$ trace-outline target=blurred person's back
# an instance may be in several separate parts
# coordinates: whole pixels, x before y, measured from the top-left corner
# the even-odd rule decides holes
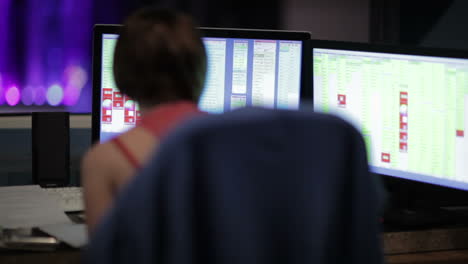
[[[313,263],[383,263],[381,244],[379,240],[378,212],[381,204],[377,185],[368,172],[365,147],[362,138],[354,128],[338,118],[314,113],[257,109],[243,109],[222,115],[202,117],[191,121],[167,138],[151,162],[123,193],[115,207],[98,228],[90,243],[87,259],[90,263]]]

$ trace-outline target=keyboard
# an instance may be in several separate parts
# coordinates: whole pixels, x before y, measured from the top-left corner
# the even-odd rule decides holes
[[[84,211],[84,206],[82,194],[82,187],[61,187],[59,188],[43,188],[45,191],[56,198],[60,204],[60,205],[65,212],[69,212]]]

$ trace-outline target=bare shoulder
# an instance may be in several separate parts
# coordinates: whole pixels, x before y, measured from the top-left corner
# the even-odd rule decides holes
[[[115,168],[110,164],[120,164],[115,161],[114,153],[115,153],[114,147],[112,141],[92,146],[84,156],[82,160],[81,169],[81,177],[84,194],[84,198],[87,216],[86,219],[89,229],[93,229],[106,210],[109,208],[112,203],[113,197],[113,192],[115,184]]]
[[[109,155],[113,152],[113,148],[112,143],[108,142],[104,143],[95,145],[90,148],[84,156],[82,162],[82,167],[92,167],[105,165],[107,163],[112,163],[111,158],[112,160],[112,155]]]
[[[81,166],[82,174],[85,177],[91,174],[98,174],[102,175],[107,174],[112,174],[116,170],[118,170],[118,164],[122,162],[118,160],[120,157],[116,153],[116,148],[112,142],[107,142],[100,144],[94,145],[84,156],[82,160]]]
[[[91,181],[95,181],[95,175],[99,175],[99,181],[112,181],[116,186],[120,186],[129,180],[135,172],[135,168],[133,164],[129,162],[128,158],[126,153],[131,154],[141,165],[145,162],[151,154],[157,142],[156,138],[142,128],[137,127],[118,136],[119,138],[119,142],[123,145],[125,149],[124,151],[111,140],[101,144],[95,145],[86,153],[82,160],[81,169],[82,178],[86,181],[87,177],[91,179]]]

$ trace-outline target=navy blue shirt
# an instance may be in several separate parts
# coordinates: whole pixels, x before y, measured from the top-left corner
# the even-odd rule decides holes
[[[315,113],[258,109],[239,110],[221,115],[205,116],[189,121],[165,139],[150,163],[121,194],[115,206],[96,230],[86,253],[87,263],[198,263],[202,264],[217,263],[267,264],[278,263],[298,264],[311,263],[383,263],[378,214],[381,205],[380,186],[369,174],[363,139],[356,129],[339,118]]]

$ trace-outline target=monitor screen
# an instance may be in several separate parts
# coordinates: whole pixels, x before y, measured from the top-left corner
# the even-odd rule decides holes
[[[303,41],[299,40],[275,39],[265,39],[210,37],[203,38],[207,54],[208,67],[206,81],[199,103],[199,108],[209,113],[220,113],[241,107],[250,106],[259,106],[273,108],[298,109],[299,105],[301,81],[301,70]],[[103,142],[135,126],[141,119],[141,115],[138,105],[130,98],[120,93],[115,84],[112,70],[114,49],[118,38],[118,34],[102,34],[101,78],[100,91],[100,124],[99,141]]]
[[[465,132],[468,121],[468,59],[448,57],[385,52],[318,47],[313,47],[313,82],[314,110],[339,115],[354,124],[362,133],[366,143],[371,172],[459,189],[468,190],[468,136]]]

